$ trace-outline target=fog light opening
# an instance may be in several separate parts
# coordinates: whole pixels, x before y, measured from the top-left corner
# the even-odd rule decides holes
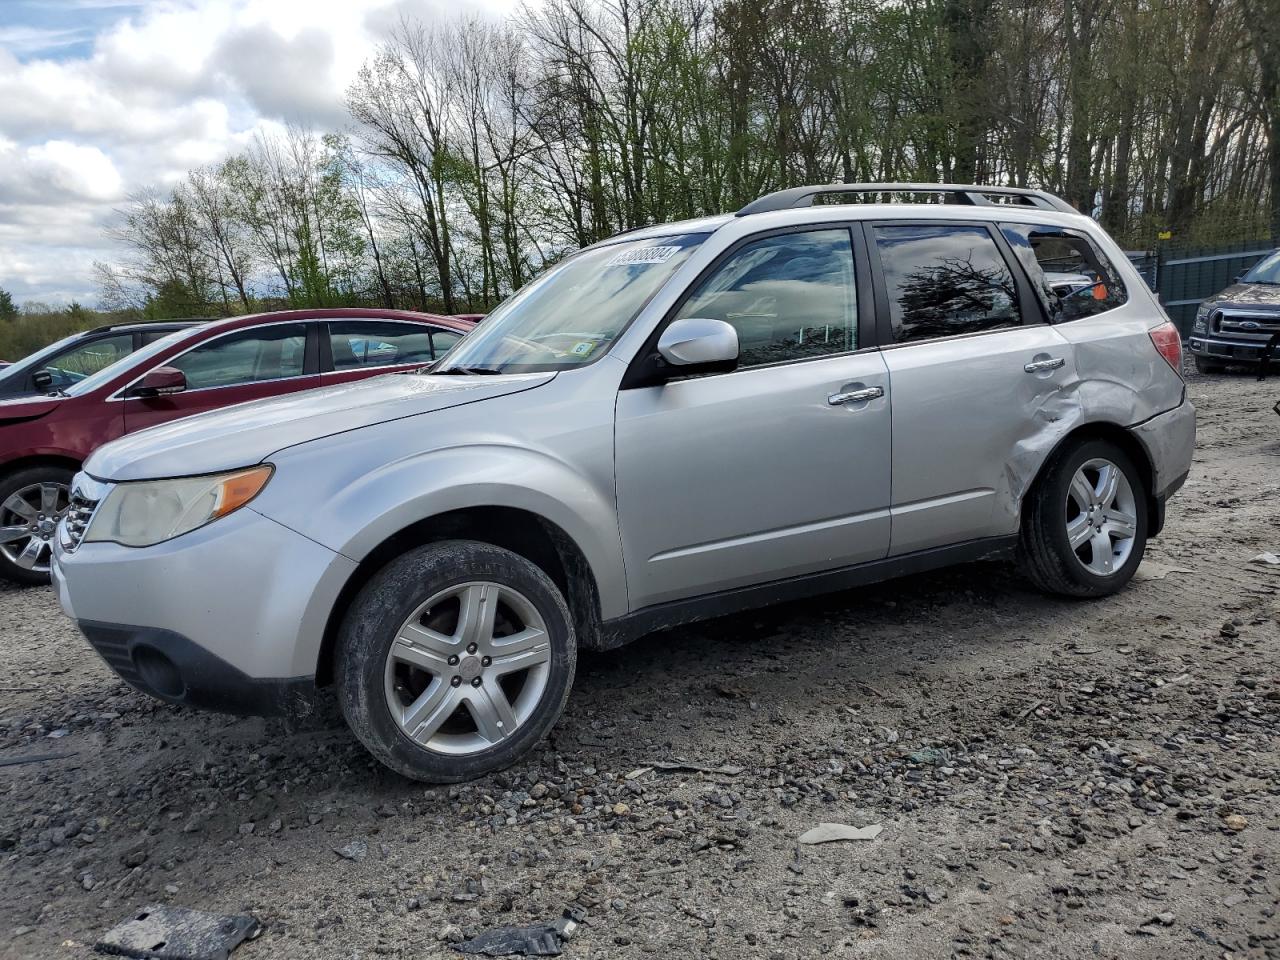
[[[185,686],[178,668],[166,655],[149,646],[138,646],[133,650],[132,657],[136,668],[145,685],[161,696],[179,698],[184,692]]]

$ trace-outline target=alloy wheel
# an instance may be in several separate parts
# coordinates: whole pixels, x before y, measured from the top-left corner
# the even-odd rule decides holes
[[[546,624],[530,600],[511,587],[486,580],[455,585],[427,599],[401,626],[386,658],[384,685],[387,707],[403,733],[420,745],[435,752],[462,755],[480,752],[505,740],[532,716],[547,688],[551,666],[551,642]]]
[[[1073,476],[1067,492],[1066,513],[1066,532],[1070,546],[1078,561],[1095,576],[1108,576],[1114,574],[1124,566],[1132,552],[1137,532],[1137,509],[1131,484],[1121,468],[1106,458],[1093,458],[1081,465]]]
[[[13,493],[0,504],[0,553],[17,566],[38,573],[48,573],[52,549],[52,544],[58,524],[68,508],[70,492],[65,483],[41,482],[22,487]]]

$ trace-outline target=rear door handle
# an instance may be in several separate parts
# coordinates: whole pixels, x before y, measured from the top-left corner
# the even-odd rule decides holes
[[[865,388],[846,392],[830,394],[827,401],[830,406],[840,406],[847,403],[865,401],[883,397],[884,389],[879,386]]]
[[[1065,358],[1049,358],[1030,362],[1024,365],[1024,370],[1029,373],[1058,369],[1065,365]]]

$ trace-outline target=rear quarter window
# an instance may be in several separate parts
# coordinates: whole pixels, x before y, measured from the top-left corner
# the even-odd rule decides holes
[[[1125,285],[1111,262],[1089,237],[1082,232],[1051,225],[1004,223],[1001,229],[1027,273],[1051,323],[1067,322],[1099,314],[1120,306],[1129,299]]]

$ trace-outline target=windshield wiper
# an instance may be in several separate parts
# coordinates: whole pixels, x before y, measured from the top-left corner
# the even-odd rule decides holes
[[[495,368],[475,366],[453,366],[442,369],[433,371],[432,372],[439,375],[501,375],[503,371]]]

